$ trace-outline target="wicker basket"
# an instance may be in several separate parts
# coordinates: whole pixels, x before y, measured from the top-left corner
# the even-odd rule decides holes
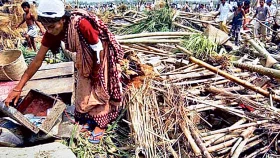
[[[25,63],[23,55],[21,51],[19,50],[5,50],[0,52],[0,80],[20,80],[20,79],[24,72],[27,68],[27,64]]]

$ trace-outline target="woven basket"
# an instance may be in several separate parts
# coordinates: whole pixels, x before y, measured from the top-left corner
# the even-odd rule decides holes
[[[0,52],[0,80],[20,80],[20,79],[24,72],[27,68],[27,64],[25,62],[22,52],[19,50],[5,50]]]

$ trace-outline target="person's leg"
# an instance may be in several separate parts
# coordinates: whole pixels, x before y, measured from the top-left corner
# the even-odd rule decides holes
[[[261,34],[262,42],[265,42],[266,41],[267,31],[265,25],[261,25],[260,28]]]
[[[223,26],[221,21],[219,24],[220,31],[221,30],[223,30]]]
[[[239,43],[240,39],[240,35],[241,25],[240,25],[236,27],[235,34],[235,45],[239,46],[237,45],[241,44]]]
[[[34,51],[36,52],[37,51],[35,42],[35,38],[34,37],[30,37],[31,43],[32,46]]]
[[[253,31],[254,37],[255,38],[259,37],[258,36],[258,30],[260,27],[260,26],[259,22],[255,22],[254,29],[254,33]]]
[[[226,25],[226,21],[225,21],[223,22],[222,23],[222,27],[223,29],[222,30],[226,33],[227,33],[228,35],[229,31]]]
[[[233,24],[228,35],[232,37],[233,35],[234,37],[234,26]]]
[[[25,36],[25,37],[27,41],[28,45],[29,48],[32,49],[32,45],[30,37],[27,33]]]

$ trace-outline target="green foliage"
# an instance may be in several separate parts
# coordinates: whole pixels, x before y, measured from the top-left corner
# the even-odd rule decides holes
[[[46,55],[45,59],[43,60],[49,64],[59,63],[63,62],[67,62],[70,61],[64,54],[62,51],[59,51],[59,53],[54,55],[53,53],[49,51]],[[26,47],[22,46],[21,45],[19,49],[22,51],[22,52],[25,59],[25,62],[28,64],[30,64],[32,60],[33,60],[37,53],[32,50],[30,50]]]
[[[185,37],[184,38],[182,44],[182,46],[186,48],[186,49],[191,51],[192,52],[193,52],[194,57],[204,60],[204,59],[208,59],[210,57],[217,55],[217,52],[218,44],[215,43],[208,39],[209,38],[202,34],[193,34],[193,35]]]
[[[121,125],[120,126],[119,122],[123,116],[125,111],[123,111],[116,121],[111,124],[113,125],[109,125],[100,143],[98,144],[92,144],[88,141],[88,137],[87,134],[83,133],[79,133],[78,129],[78,125],[76,125],[73,131],[70,139],[68,140],[63,141],[63,145],[64,144],[70,147],[74,154],[79,158],[86,158],[90,157],[101,156],[101,157],[110,155],[114,157],[132,157],[132,154],[124,151],[120,148],[124,146],[127,147],[131,145],[129,138],[129,128]]]
[[[167,32],[172,30],[172,19],[174,14],[172,10],[166,7],[158,10],[156,10],[145,12],[147,19],[144,19],[139,22],[138,23],[127,26],[120,30],[119,34],[133,34],[145,32]]]

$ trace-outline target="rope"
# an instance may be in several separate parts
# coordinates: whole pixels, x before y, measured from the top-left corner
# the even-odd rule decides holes
[[[1,69],[4,74],[9,80],[14,81],[11,77],[9,77],[7,73],[5,71],[4,66],[1,66]]]

